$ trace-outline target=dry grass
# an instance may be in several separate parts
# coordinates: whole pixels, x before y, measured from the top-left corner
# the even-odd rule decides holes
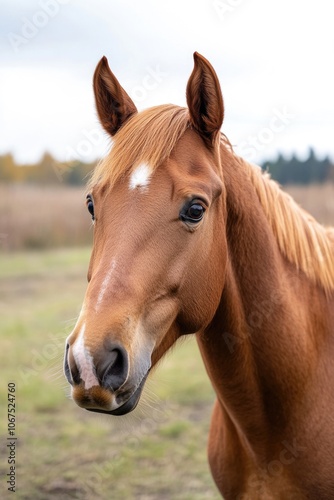
[[[75,188],[62,186],[56,187],[42,187],[22,185],[0,185],[0,249],[8,250],[48,248],[66,246],[75,246],[92,243],[92,233],[90,217],[86,210],[84,197],[85,187]],[[285,188],[303,208],[309,211],[320,222],[326,225],[334,225],[334,184],[326,184],[322,185],[302,186],[289,186]]]
[[[51,248],[53,247],[87,245],[92,241],[91,221],[85,205],[84,188],[56,187],[45,187],[21,185],[0,185],[0,247],[7,250]]]
[[[328,184],[301,186],[291,185],[284,188],[295,200],[299,204],[306,210],[312,214],[319,222],[327,226],[334,226],[334,183],[326,183]]]

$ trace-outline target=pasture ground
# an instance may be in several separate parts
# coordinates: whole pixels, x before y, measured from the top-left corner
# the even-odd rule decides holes
[[[210,474],[206,454],[206,446],[210,417],[214,395],[202,364],[194,338],[178,345],[151,376],[140,406],[131,414],[123,418],[94,415],[79,408],[69,399],[69,389],[62,373],[62,358],[65,337],[69,334],[80,309],[86,285],[85,279],[90,250],[85,248],[73,249],[8,254],[0,253],[0,321],[1,325],[0,350],[1,379],[0,390],[0,447],[1,451],[0,472],[0,498],[21,500],[74,499],[131,500],[199,500],[220,498]],[[7,382],[16,382],[16,424],[17,446],[16,493],[7,492],[6,475],[9,469],[7,462]]]

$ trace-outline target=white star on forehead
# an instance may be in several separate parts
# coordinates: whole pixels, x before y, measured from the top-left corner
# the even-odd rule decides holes
[[[145,188],[149,185],[150,179],[150,177],[152,173],[152,169],[145,163],[141,163],[132,173],[130,179],[129,186],[130,190],[133,190],[139,187],[140,188]]]

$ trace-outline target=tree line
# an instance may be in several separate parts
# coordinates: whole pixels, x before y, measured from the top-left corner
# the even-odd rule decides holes
[[[24,183],[38,185],[59,185],[59,183],[63,183],[67,185],[82,185],[86,183],[89,176],[97,162],[87,163],[77,160],[62,163],[56,160],[50,153],[46,152],[38,162],[34,164],[18,164],[11,153],[0,156],[0,182],[15,183]]]
[[[24,183],[44,185],[56,185],[62,183],[69,185],[82,185],[86,183],[96,163],[97,162],[85,163],[79,160],[62,163],[58,161],[49,153],[45,153],[37,163],[28,165],[17,164],[12,154],[9,153],[4,155],[0,156],[0,182],[5,183]],[[322,183],[330,181],[334,182],[334,164],[329,157],[319,159],[311,147],[307,158],[303,161],[294,155],[290,158],[286,158],[280,153],[275,161],[267,161],[262,164],[262,168],[270,173],[272,178],[276,180],[281,184],[301,184]]]
[[[302,185],[315,183],[334,182],[334,164],[327,155],[325,158],[319,159],[312,148],[310,148],[308,156],[305,160],[300,160],[294,155],[289,159],[286,158],[280,153],[275,161],[268,161],[263,163],[262,168],[268,171],[273,179],[277,180],[281,184],[297,184]]]

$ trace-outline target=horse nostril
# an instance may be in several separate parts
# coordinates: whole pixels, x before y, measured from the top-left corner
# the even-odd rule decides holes
[[[104,343],[104,345],[97,356],[95,358],[95,364],[94,377],[97,377],[101,386],[112,391],[116,391],[123,385],[127,378],[129,365],[127,352],[121,345],[112,343],[110,341]],[[67,343],[64,361],[64,372],[68,382],[72,385],[79,385],[81,381],[80,369],[84,367],[79,368],[74,357],[72,347]]]
[[[67,380],[72,386],[73,384],[69,366],[68,359],[68,355],[69,345],[68,342],[66,345],[66,349],[64,359],[64,372]]]
[[[75,384],[79,384],[80,382],[80,375],[79,371],[72,354],[70,350],[70,347],[68,343],[66,345],[66,350],[64,358],[64,372],[66,377],[68,381],[72,386]]]
[[[98,365],[97,370],[97,375],[103,387],[115,391],[119,389],[127,379],[128,371],[128,358],[127,353],[123,347],[118,346],[111,348],[109,347],[108,351],[104,353],[105,358],[103,362]]]

